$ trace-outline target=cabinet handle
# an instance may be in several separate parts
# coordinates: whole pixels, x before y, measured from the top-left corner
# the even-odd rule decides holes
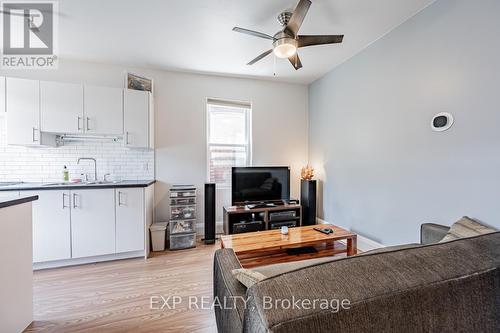
[[[77,119],[77,130],[80,131],[81,129],[80,122],[82,118],[83,117],[78,116]]]
[[[89,125],[90,117],[86,117],[86,127],[87,131],[91,130],[90,126]]]
[[[73,193],[73,208],[77,208],[78,207],[76,203],[76,199],[77,195],[76,193]]]
[[[118,206],[122,206],[121,199],[122,192],[120,191],[118,191]]]
[[[32,129],[32,141],[35,142],[40,141],[36,139],[36,135],[35,134],[37,130],[34,126]]]
[[[62,196],[62,207],[63,209],[68,208],[70,207],[68,206],[66,206],[65,203],[65,198],[67,194],[65,193],[63,193]]]
[[[129,143],[129,133],[127,130],[125,133],[125,144],[128,145]]]

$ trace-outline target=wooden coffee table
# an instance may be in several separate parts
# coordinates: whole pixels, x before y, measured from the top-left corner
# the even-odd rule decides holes
[[[282,235],[280,230],[272,230],[229,235],[225,235],[221,237],[221,248],[232,248],[239,260],[242,266],[246,268],[271,264],[323,257],[331,256],[342,253],[346,253],[349,256],[357,254],[357,235],[349,231],[333,225],[319,225],[290,228],[288,235]],[[317,251],[311,253],[291,254],[287,253],[286,249],[312,247]],[[334,229],[334,233],[327,235],[313,229],[314,227]],[[346,240],[346,245],[340,244],[339,240]]]

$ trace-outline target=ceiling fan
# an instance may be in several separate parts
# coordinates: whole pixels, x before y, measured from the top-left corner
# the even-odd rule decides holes
[[[311,4],[311,0],[300,0],[293,12],[285,11],[278,15],[277,19],[283,29],[279,31],[273,36],[263,33],[234,26],[233,31],[239,32],[266,39],[272,40],[272,48],[264,52],[248,63],[247,65],[252,65],[273,52],[278,58],[288,58],[290,62],[296,70],[303,67],[296,49],[308,46],[328,44],[338,43],[342,43],[344,35],[299,35],[298,32],[307,13]]]

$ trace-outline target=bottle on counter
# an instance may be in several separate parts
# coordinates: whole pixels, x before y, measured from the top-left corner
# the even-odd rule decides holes
[[[63,179],[65,182],[69,181],[69,172],[66,166],[66,164],[63,168]]]

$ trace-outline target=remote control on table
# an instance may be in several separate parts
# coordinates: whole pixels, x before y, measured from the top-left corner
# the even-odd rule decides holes
[[[333,230],[330,228],[314,228],[314,230],[315,230],[328,235],[328,234],[333,233]]]

